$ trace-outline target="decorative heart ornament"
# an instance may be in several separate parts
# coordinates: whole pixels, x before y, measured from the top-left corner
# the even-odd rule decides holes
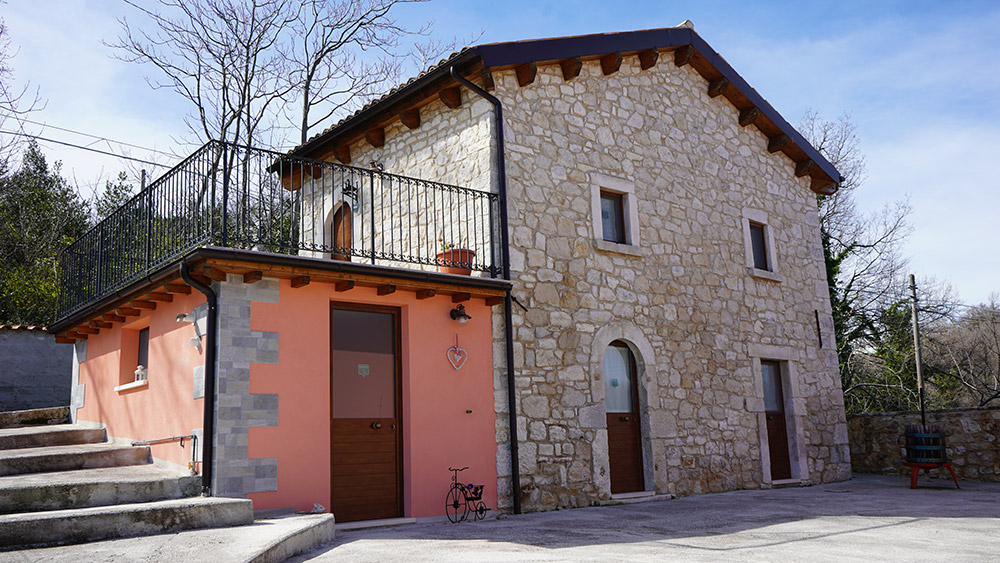
[[[460,370],[464,365],[468,358],[468,354],[466,350],[460,347],[456,344],[448,349],[446,354],[449,362],[455,370]]]

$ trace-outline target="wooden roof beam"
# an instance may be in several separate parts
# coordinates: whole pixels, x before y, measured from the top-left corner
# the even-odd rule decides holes
[[[677,67],[682,67],[691,63],[695,50],[692,46],[686,45],[679,48],[674,51],[674,62]]]
[[[385,132],[383,127],[377,127],[367,130],[365,133],[365,139],[372,147],[377,148],[383,147],[385,143]]]
[[[520,64],[514,69],[517,80],[520,87],[524,87],[534,82],[537,74],[537,66],[535,62],[527,62],[529,63]]]
[[[133,308],[140,309],[155,310],[157,306],[157,303],[152,301],[140,299],[136,299],[131,302]]]
[[[461,105],[461,89],[457,86],[445,88],[439,92],[439,99],[448,107],[452,109],[458,109]]]
[[[744,127],[754,123],[759,117],[761,113],[758,107],[752,107],[740,111],[738,124]]]
[[[729,80],[724,77],[723,77],[710,81],[708,88],[708,94],[710,98],[714,98],[723,94],[725,90],[729,85]]]
[[[492,73],[490,68],[483,65],[480,70],[480,75],[483,86],[485,90],[490,91],[495,90],[495,83],[493,78]]]
[[[622,61],[622,57],[621,53],[611,53],[600,58],[600,62],[603,74],[606,76],[616,73],[620,68]]]
[[[388,295],[394,293],[397,289],[396,285],[390,284],[384,284],[377,287],[377,295],[382,296]]]
[[[110,322],[125,322],[125,317],[118,315],[113,312],[103,314],[103,320]]]
[[[416,291],[416,298],[419,300],[427,299],[435,296],[435,289],[424,289]]]
[[[576,77],[580,74],[583,64],[581,57],[574,57],[561,60],[559,63],[563,75],[564,81],[568,81]]]
[[[335,147],[334,154],[338,161],[344,164],[351,164],[351,153],[350,146],[346,144]]]
[[[214,268],[210,266],[206,266],[202,268],[202,274],[211,280],[219,282],[225,282],[227,279],[226,274],[227,273],[217,268]]]
[[[780,134],[769,138],[767,150],[771,153],[775,153],[780,151],[788,145],[790,141],[790,138],[784,134]]]
[[[122,317],[139,316],[141,312],[138,308],[128,307],[121,306],[123,307],[119,307],[115,310],[116,314]]]
[[[796,164],[796,168],[795,173],[796,177],[802,177],[807,175],[811,173],[816,167],[816,162],[810,159],[805,161],[799,162]]]
[[[243,283],[247,284],[251,284],[261,280],[263,276],[263,272],[259,270],[255,270],[248,272],[243,275]]]
[[[460,303],[471,300],[471,293],[456,293],[452,295],[452,303]]]
[[[161,302],[172,302],[174,298],[173,299],[173,295],[163,292],[151,292],[147,294],[151,300]]]
[[[290,280],[290,284],[292,288],[298,288],[303,287],[307,285],[311,282],[310,276],[306,275],[294,277]]]
[[[659,55],[659,51],[655,48],[638,52],[638,57],[641,70],[647,70],[656,65]]]
[[[812,178],[810,189],[814,192],[821,195],[833,195],[837,190],[837,184],[828,180],[823,180]]]
[[[413,130],[419,128],[421,123],[420,116],[420,112],[419,108],[410,108],[400,113],[400,120],[408,129]]]
[[[164,286],[165,291],[169,293],[180,294],[191,294],[192,288],[184,283],[169,283]]]
[[[336,292],[345,292],[350,290],[355,287],[355,281],[351,280],[344,280],[335,283],[334,287]]]

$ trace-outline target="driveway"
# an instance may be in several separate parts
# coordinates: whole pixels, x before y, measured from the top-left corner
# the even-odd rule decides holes
[[[950,481],[921,479],[921,488],[910,490],[908,478],[856,475],[851,481],[808,487],[707,494],[672,500],[518,515],[457,524],[435,522],[374,529],[337,531],[336,541],[290,561],[331,562],[373,562],[578,561],[662,561],[669,558],[678,561],[906,561],[1000,561],[1000,548],[995,541],[1000,528],[1000,483],[963,482],[960,491]]]

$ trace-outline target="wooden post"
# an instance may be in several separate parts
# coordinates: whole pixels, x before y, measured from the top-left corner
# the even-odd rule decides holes
[[[920,339],[918,317],[917,304],[918,300],[916,292],[915,278],[913,274],[910,275],[911,309],[914,340],[916,369],[916,373],[919,396],[921,416],[921,423],[926,429],[925,396],[922,374],[922,359]]]

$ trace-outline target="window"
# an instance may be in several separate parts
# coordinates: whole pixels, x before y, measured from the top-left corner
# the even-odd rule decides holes
[[[148,360],[149,332],[149,327],[139,330],[138,338],[137,361],[136,367],[141,366],[148,372],[149,365]]]
[[[128,392],[140,388],[146,388],[148,382],[149,364],[149,350],[150,338],[149,317],[144,317],[122,327],[121,332],[119,366],[119,384],[114,388],[118,393]],[[141,371],[138,366],[142,366]]]
[[[753,267],[757,269],[770,271],[771,269],[768,264],[768,259],[765,241],[765,236],[764,225],[750,221],[749,225],[752,251]]]
[[[621,244],[626,244],[623,195],[611,192],[602,189],[600,193],[601,203],[601,216],[602,222],[603,240]]]
[[[591,189],[592,229],[594,246],[600,250],[635,256],[642,256],[639,246],[639,233],[637,213],[638,202],[635,196],[635,185],[630,181],[593,172],[589,174]]]
[[[765,212],[753,209],[742,209],[742,229],[745,248],[746,264],[750,275],[757,278],[778,282],[783,281],[783,277],[778,272],[778,264],[772,229]]]

